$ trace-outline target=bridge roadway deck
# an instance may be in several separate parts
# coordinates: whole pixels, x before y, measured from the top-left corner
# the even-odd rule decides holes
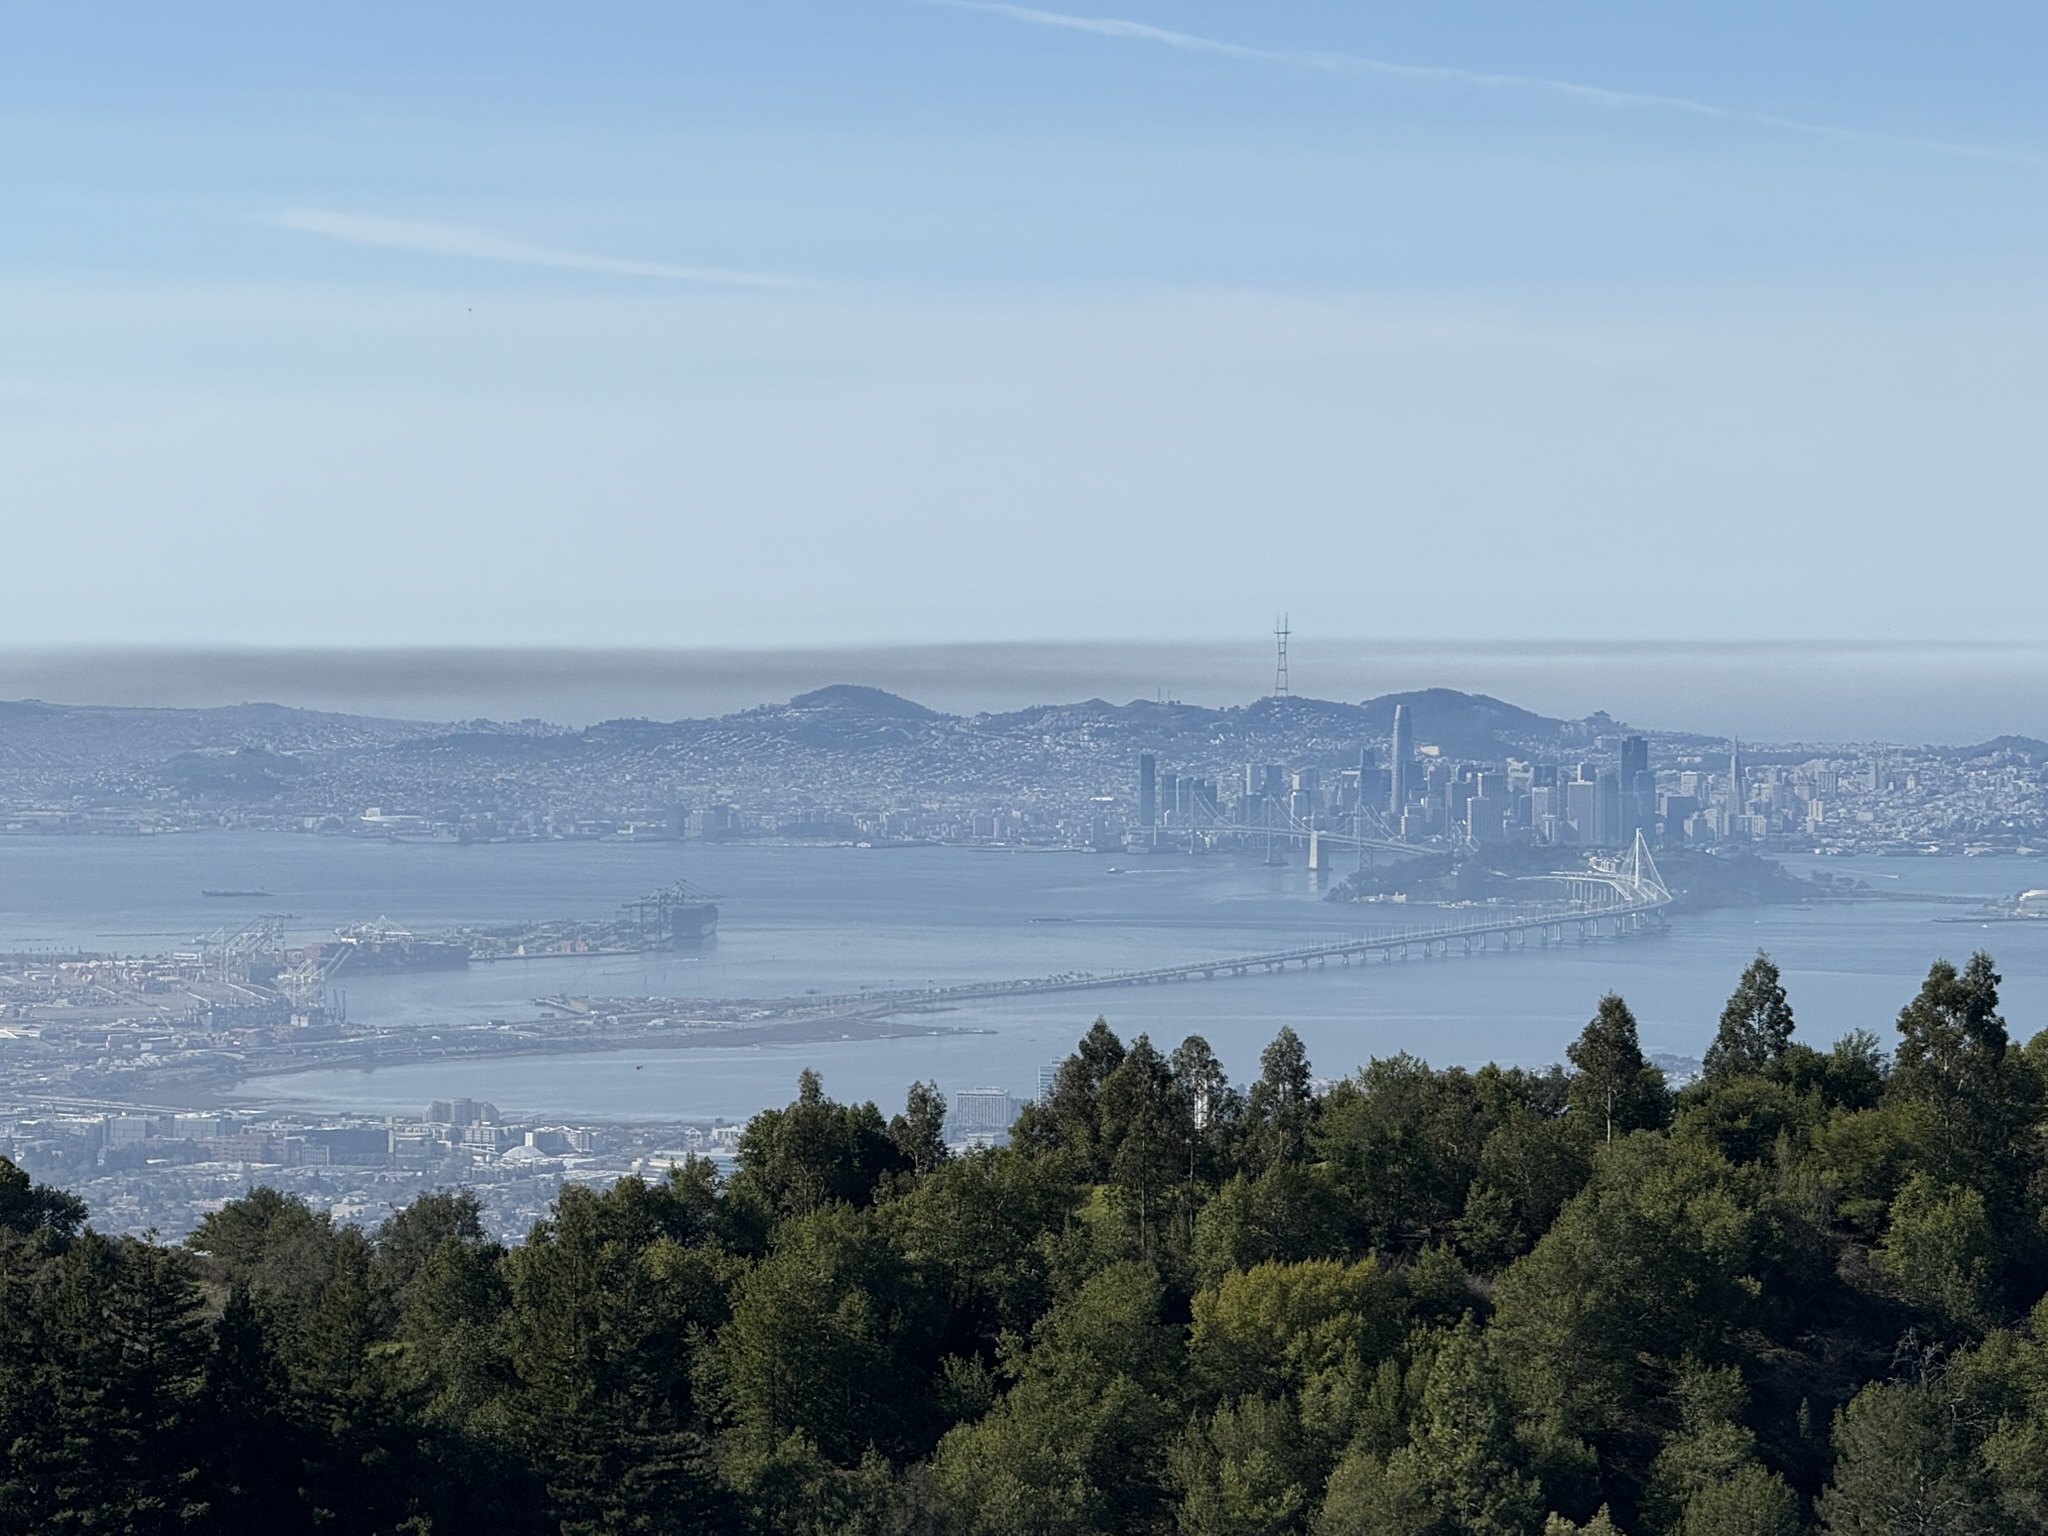
[[[1598,932],[1600,924],[1613,923],[1617,932],[1640,926],[1641,919],[1669,904],[1671,896],[1660,894],[1600,905],[1572,903],[1520,908],[1468,921],[1338,939],[1279,950],[1133,970],[1065,974],[1000,982],[972,983],[890,995],[903,1000],[939,1004],[987,998],[1136,986],[1284,971],[1290,964],[1306,967],[1337,959],[1342,963],[1402,957],[1415,948],[1427,954],[1461,943],[1467,950],[1493,936],[1573,928]],[[881,994],[867,993],[857,1000],[869,1004],[880,1000]]]
[[[745,1006],[784,1020],[796,1015],[874,1017],[974,1000],[1128,987],[1284,971],[1288,967],[1369,961],[1375,955],[1388,962],[1419,948],[1425,956],[1448,951],[1455,942],[1468,952],[1498,934],[1506,944],[1513,935],[1541,930],[1563,942],[1566,929],[1576,929],[1579,939],[1598,938],[1606,924],[1617,934],[1634,930],[1673,901],[1639,832],[1629,858],[1608,865],[1525,878],[1562,882],[1573,895],[1570,900],[1495,908],[1458,922],[1339,938],[1277,950],[1120,971],[1065,973],[1017,980],[786,998],[754,1002]],[[535,1002],[552,1010],[592,1014],[599,1000],[539,999]],[[735,999],[697,999],[699,1005],[730,1010]],[[617,999],[605,1001],[609,1012],[640,1012]]]

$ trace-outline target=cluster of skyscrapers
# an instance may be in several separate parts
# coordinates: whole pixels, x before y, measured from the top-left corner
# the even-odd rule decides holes
[[[1412,720],[1405,706],[1396,706],[1386,773],[1386,829],[1402,842],[1449,836],[1484,845],[1516,838],[1543,843],[1603,847],[1627,845],[1640,830],[1655,837],[1660,823],[1659,785],[1650,768],[1647,738],[1634,735],[1622,738],[1611,761],[1590,760],[1571,765],[1525,762],[1510,757],[1499,765],[1462,763],[1415,744]]]
[[[1509,755],[1490,763],[1461,760],[1418,740],[1409,707],[1397,705],[1383,755],[1374,743],[1360,747],[1356,768],[1253,763],[1228,779],[1164,771],[1153,752],[1139,756],[1137,847],[1175,847],[1185,835],[1325,832],[1369,840],[1450,841],[1484,845],[1512,841],[1588,847],[1626,847],[1639,831],[1657,841],[1710,842],[1744,837],[1750,832],[1741,760],[1731,751],[1727,776],[1688,770],[1662,784],[1651,766],[1648,738],[1634,734],[1601,742],[1581,762],[1529,762]]]

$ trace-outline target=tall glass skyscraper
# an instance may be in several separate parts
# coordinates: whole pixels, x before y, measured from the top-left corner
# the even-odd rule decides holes
[[[1410,796],[1413,775],[1414,743],[1413,722],[1405,705],[1396,704],[1390,746],[1390,791],[1389,810],[1396,823]]]

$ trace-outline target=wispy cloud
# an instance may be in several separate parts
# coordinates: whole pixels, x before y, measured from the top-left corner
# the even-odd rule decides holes
[[[482,229],[303,207],[268,216],[263,223],[359,245],[453,257],[684,282],[734,286],[783,288],[810,286],[788,277],[727,269],[690,266],[554,249]]]
[[[990,0],[920,0],[925,4],[983,13],[1032,25],[1146,43],[1177,50],[1344,75],[1367,76],[1490,90],[1512,89],[1544,94],[1597,107],[1648,110],[1719,120],[1844,141],[2038,167],[2048,166],[2048,159],[2029,153],[1963,143],[1881,133],[1786,116],[1725,107],[1678,95],[1617,90],[1539,75],[1480,71],[1451,66],[1419,65],[1348,53],[1266,48],[1177,31],[1119,18],[1082,16]]]

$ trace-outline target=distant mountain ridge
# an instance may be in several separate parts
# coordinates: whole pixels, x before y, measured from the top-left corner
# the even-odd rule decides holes
[[[1494,698],[1438,688],[1385,695],[1357,703],[1284,695],[1223,707],[1144,700],[1117,705],[1099,698],[968,716],[946,714],[881,688],[841,683],[809,691],[784,702],[719,716],[665,721],[631,718],[602,721],[580,731],[478,720],[458,723],[389,720],[257,703],[201,709],[167,709],[0,701],[0,758],[24,750],[68,760],[154,761],[183,782],[223,782],[240,777],[230,765],[207,766],[207,754],[318,755],[382,750],[412,759],[451,756],[517,761],[583,758],[609,748],[673,748],[754,738],[827,752],[872,752],[965,736],[985,738],[1080,730],[1171,750],[1180,745],[1238,743],[1248,748],[1288,740],[1383,742],[1390,734],[1396,705],[1409,708],[1419,745],[1436,745],[1448,756],[1484,760],[1512,751],[1554,750],[1622,729],[1603,714],[1574,722],[1547,717]],[[272,761],[264,779],[290,767]]]

